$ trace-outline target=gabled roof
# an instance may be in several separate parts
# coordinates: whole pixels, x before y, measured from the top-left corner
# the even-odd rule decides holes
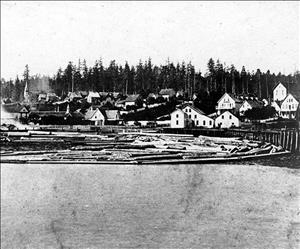
[[[110,94],[107,92],[100,92],[98,93],[100,97],[106,97]]]
[[[67,96],[69,98],[82,98],[81,94],[74,92],[69,92]]]
[[[287,90],[287,87],[284,83],[280,82],[276,83],[278,84],[275,84],[272,90],[274,91],[275,87],[276,89],[280,84],[283,85]]]
[[[228,93],[228,94],[235,102],[236,103],[241,103],[244,101],[242,99],[238,97],[231,93]]]
[[[186,108],[187,106],[194,110],[196,112],[202,115],[206,115],[205,114],[203,111],[196,107],[188,103],[184,103],[182,106],[182,109]]]
[[[167,95],[174,96],[175,94],[175,90],[171,88],[167,88],[165,89],[161,89],[159,93],[161,95]]]
[[[116,99],[117,98],[123,94],[120,92],[113,92],[112,91],[111,96]]]
[[[93,118],[94,115],[98,112],[99,112],[103,115],[99,109],[97,108],[94,110],[88,109],[86,113],[85,114],[85,119],[89,120]]]
[[[233,116],[238,119],[238,117],[236,117],[233,113],[229,111],[226,111],[222,113],[218,116],[215,118],[218,118],[223,115],[225,114],[229,114]]]
[[[181,109],[176,108],[171,114],[175,112],[179,112],[178,111],[184,114],[184,118],[188,118],[188,114],[186,113]]]
[[[227,94],[237,105],[237,103],[241,103],[242,105],[243,100],[235,96],[234,94],[230,93],[224,93],[220,99],[219,99],[217,103],[219,103]]]
[[[141,96],[138,94],[134,95],[128,95],[126,99],[125,98],[125,102],[134,102]]]
[[[28,109],[24,106],[19,103],[10,103],[8,104],[4,104],[2,105],[5,111],[9,113],[20,113],[21,111],[24,112],[28,112]],[[25,107],[25,111],[24,109]]]
[[[94,92],[90,91],[88,94],[88,97],[96,98],[100,98],[100,96],[98,92]]]
[[[256,100],[252,100],[248,99],[249,100],[244,100],[243,104],[245,102],[246,102],[253,108],[259,108],[264,106],[264,103],[260,101]]]
[[[300,102],[290,93],[288,93],[286,97],[281,101],[281,105],[284,101],[285,103],[285,101],[288,97],[292,97],[293,98],[298,102]]]

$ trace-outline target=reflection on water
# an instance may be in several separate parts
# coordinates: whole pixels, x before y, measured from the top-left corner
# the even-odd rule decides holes
[[[239,165],[176,165],[161,166],[73,165],[24,165],[2,164],[1,172],[1,248],[234,248],[295,248],[299,234],[299,212],[298,208],[300,180],[299,170],[283,168]]]

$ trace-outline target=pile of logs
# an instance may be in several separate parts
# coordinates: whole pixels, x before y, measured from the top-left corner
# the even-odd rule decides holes
[[[281,154],[286,153],[281,146],[276,146],[272,144],[258,141],[243,140],[240,138],[225,138],[200,136],[196,138],[191,135],[179,135],[152,133],[122,133],[112,137],[93,134],[67,133],[31,132],[28,134],[21,134],[11,133],[6,138],[10,140],[7,144],[16,143],[61,143],[68,144],[67,149],[59,150],[42,150],[40,146],[30,150],[17,151],[13,149],[1,151],[1,159],[8,162],[77,162],[104,163],[108,162],[143,163],[160,163],[205,162],[214,161],[231,160]]]

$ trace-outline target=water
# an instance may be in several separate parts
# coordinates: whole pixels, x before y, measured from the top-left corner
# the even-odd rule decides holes
[[[257,163],[250,165],[235,164],[223,165],[166,165],[162,166],[112,165],[41,165],[1,164],[1,248],[176,248],[298,248],[300,231],[299,208],[300,170],[296,169],[263,166]]]

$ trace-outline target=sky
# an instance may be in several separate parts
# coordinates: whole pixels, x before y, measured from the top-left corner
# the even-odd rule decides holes
[[[26,64],[29,64],[30,74],[54,75],[61,66],[63,70],[70,60],[77,64],[79,59],[86,59],[88,66],[92,66],[101,57],[106,67],[112,59],[123,66],[126,60],[131,65],[137,65],[140,59],[144,61],[151,57],[153,63],[158,65],[165,64],[168,59],[172,62],[192,62],[197,71],[206,72],[209,58],[218,59],[228,66],[232,64],[239,70],[244,66],[249,72],[258,68],[262,71],[270,70],[275,73],[281,72],[286,74],[293,73],[300,65],[299,53],[300,49],[300,3],[296,1],[292,2],[281,1],[275,2],[229,2],[161,1],[137,2],[131,1],[113,2],[105,1],[101,2],[73,1],[66,2],[58,1],[31,1],[6,2],[1,1],[1,78],[14,79],[18,74],[21,78]]]

